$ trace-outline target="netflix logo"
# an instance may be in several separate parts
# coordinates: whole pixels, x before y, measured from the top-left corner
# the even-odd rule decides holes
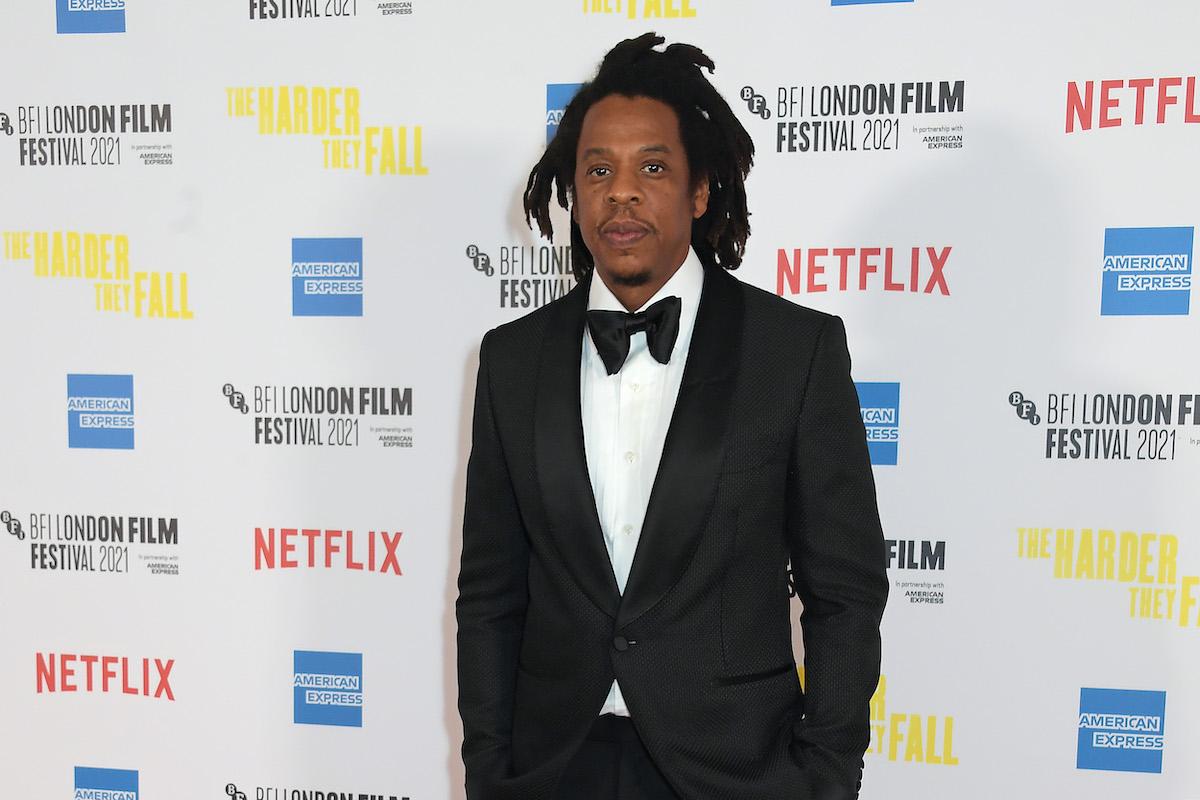
[[[1197,100],[1197,76],[1154,77],[1079,82],[1075,81],[1067,83],[1065,132],[1090,131],[1094,126],[1101,129],[1130,125],[1139,126],[1151,123],[1160,125],[1200,123],[1200,105]]]
[[[892,247],[876,247],[858,248],[848,247],[793,249],[790,260],[788,250],[779,248],[777,266],[777,292],[778,296],[819,293],[829,291],[880,291],[951,295],[945,273],[952,247],[911,247],[907,253]]]
[[[131,658],[118,656],[53,653],[44,654],[39,652],[36,656],[36,679],[37,693],[95,692],[144,696],[175,701],[170,683],[170,673],[175,663],[174,659]],[[152,677],[151,661],[155,671]]]
[[[402,575],[396,553],[403,532],[338,530],[330,529],[278,528],[255,528],[255,570],[307,568],[346,569]]]

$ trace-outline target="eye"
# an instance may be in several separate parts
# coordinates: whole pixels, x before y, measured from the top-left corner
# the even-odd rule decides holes
[[[643,169],[653,174],[661,173],[666,169],[662,164],[654,163],[651,164],[647,164]]]
[[[605,178],[609,173],[609,169],[604,166],[595,166],[588,169],[587,174]]]

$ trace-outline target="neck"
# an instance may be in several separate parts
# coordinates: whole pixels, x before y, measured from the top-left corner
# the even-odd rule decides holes
[[[682,262],[667,275],[657,280],[634,285],[620,283],[606,275],[603,271],[593,268],[593,279],[600,279],[615,297],[628,312],[635,312],[649,301],[675,274],[682,266]]]
[[[620,286],[614,286],[605,282],[609,289],[627,311],[634,312],[643,306],[661,288],[662,284],[656,286],[646,285],[634,287]]]

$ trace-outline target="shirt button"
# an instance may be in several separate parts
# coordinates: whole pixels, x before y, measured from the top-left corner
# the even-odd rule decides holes
[[[636,393],[640,388],[640,383],[634,381],[629,384],[629,388]]]
[[[635,453],[632,451],[628,451],[624,454],[624,458],[626,462],[631,464],[635,461],[636,457]]]
[[[622,528],[623,533],[627,534],[631,534],[633,530],[633,526],[628,524]]]

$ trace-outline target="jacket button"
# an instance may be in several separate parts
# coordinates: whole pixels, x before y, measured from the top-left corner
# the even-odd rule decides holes
[[[623,635],[617,635],[613,640],[613,645],[615,649],[622,652],[628,650],[629,646],[629,641]]]

